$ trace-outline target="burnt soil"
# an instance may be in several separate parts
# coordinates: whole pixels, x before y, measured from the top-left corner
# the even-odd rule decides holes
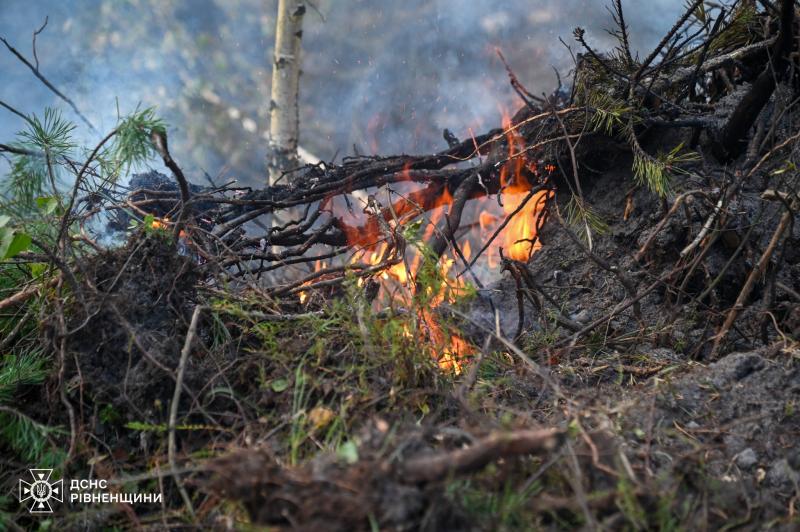
[[[641,317],[626,310],[579,341],[560,345],[553,326],[555,311],[582,325],[604,315],[627,296],[618,278],[593,263],[552,218],[540,233],[544,246],[526,265],[538,284],[559,306],[538,310],[526,302],[523,333],[516,343],[545,373],[530,370],[485,331],[494,328],[487,297],[499,311],[502,334],[510,338],[518,328],[517,287],[509,275],[461,307],[464,316],[450,322],[486,354],[459,377],[442,373],[414,339],[393,333],[392,322],[404,314],[374,317],[365,341],[363,309],[350,292],[294,310],[311,316],[295,323],[263,317],[270,304],[248,294],[226,296],[205,281],[197,259],[179,254],[168,233],[139,230],[124,247],[97,255],[80,265],[81,276],[97,289],[93,300],[74,299],[67,308],[66,373],[70,400],[80,407],[86,430],[103,443],[97,474],[111,476],[140,471],[155,461],[165,467],[167,408],[175,387],[174,374],[194,305],[203,300],[217,311],[203,318],[187,365],[177,433],[179,456],[202,465],[184,480],[194,497],[210,497],[197,514],[207,526],[226,527],[236,519],[282,528],[341,530],[380,528],[402,530],[558,529],[601,525],[611,529],[693,529],[722,527],[792,529],[800,474],[799,430],[800,374],[797,348],[789,339],[798,335],[798,303],[782,292],[767,328],[758,304],[769,288],[760,282],[719,360],[709,360],[710,340],[770,235],[780,206],[759,210],[757,186],[740,196],[733,233],[719,240],[681,294],[666,283],[641,300]],[[632,258],[666,214],[661,200],[643,187],[633,187],[630,156],[612,140],[600,139],[580,155],[586,164],[583,193],[609,227],[595,236],[594,252],[644,284],[669,272],[709,210],[691,203],[664,227],[641,262]],[[557,425],[572,418],[565,430],[567,444],[546,455],[499,458],[480,471],[421,482],[407,482],[395,466],[409,457],[456,450],[495,430]],[[786,242],[784,265],[771,279],[800,292],[797,228]],[[710,188],[725,169],[702,161],[680,188]],[[66,526],[107,523],[115,513],[63,517]],[[682,132],[651,132],[648,150],[673,144]],[[743,234],[756,222],[751,246],[725,268]],[[63,420],[62,406],[53,394],[42,406]],[[163,487],[168,504],[182,504],[172,482]],[[695,298],[724,269],[721,280],[701,302]],[[89,444],[80,451],[87,459],[98,454]],[[235,508],[219,504],[221,500],[239,501]],[[145,519],[160,519],[142,509]]]
[[[622,1],[609,2],[616,48],[596,51],[596,23],[573,32],[574,69],[551,95],[533,95],[522,85],[545,66],[541,53],[527,58],[537,69],[514,74],[515,63],[504,65],[522,107],[501,130],[445,133],[449,151],[418,155],[354,156],[289,172],[274,186],[252,191],[236,183],[204,188],[195,151],[167,153],[166,131],[141,108],[93,150],[47,145],[38,133],[1,148],[16,174],[40,167],[42,147],[50,179],[78,175],[67,213],[44,197],[46,227],[26,251],[2,263],[0,320],[13,339],[0,338],[0,530],[263,530],[352,531],[681,530],[800,531],[800,112],[800,29],[796,1],[691,2],[682,17],[651,54],[631,52]],[[526,263],[503,261],[497,283],[439,305],[432,301],[442,282],[421,267],[412,298],[380,300],[380,271],[368,279],[317,277],[318,290],[280,287],[321,253],[353,251],[345,223],[331,212],[332,196],[383,192],[416,174],[412,185],[466,199],[500,191],[504,172],[553,191],[538,238],[543,246]],[[108,493],[159,494],[158,503],[56,504],[52,515],[31,515],[18,490],[32,467],[54,468],[55,479],[108,481]],[[202,135],[222,153],[246,132],[227,104],[215,105],[225,120],[202,124]],[[151,153],[147,138],[171,172],[122,176],[124,152]],[[386,218],[375,235],[394,251],[415,243],[411,222],[400,230]],[[458,372],[440,366],[452,334],[472,344]],[[439,73],[415,72],[413,64],[395,74],[433,93]],[[270,207],[276,219],[296,208],[306,214],[281,228],[262,224]],[[423,138],[432,138],[432,117],[415,114]],[[106,250],[88,238],[105,215],[100,235],[114,246]],[[234,167],[224,174],[240,178],[235,153],[222,154]],[[480,36],[464,35],[462,46],[483,47]],[[305,79],[327,91],[337,80]],[[268,275],[256,278],[248,268],[260,262]],[[731,329],[719,334],[733,310],[739,311]],[[220,61],[195,42],[216,71]],[[552,31],[552,23],[534,13],[537,25]],[[333,26],[352,15],[336,9]],[[55,112],[41,126],[63,123]],[[738,302],[752,276],[752,292]],[[373,90],[364,101],[388,96]]]
[[[256,288],[229,285],[166,230],[139,227],[122,247],[80,259],[74,273],[87,288],[67,297],[44,324],[41,336],[63,363],[63,374],[52,375],[43,394],[33,386],[21,390],[18,399],[26,414],[73,430],[52,437],[65,447],[75,438],[73,461],[65,466],[72,478],[107,478],[138,490],[164,493],[164,507],[130,506],[61,510],[54,525],[64,529],[187,527],[230,529],[254,526],[307,530],[600,530],[796,530],[800,477],[800,350],[800,232],[797,215],[717,353],[713,353],[714,337],[774,233],[786,206],[760,197],[767,188],[782,189],[797,148],[767,161],[726,207],[726,229],[702,241],[702,258],[690,269],[680,252],[695,240],[724,186],[730,184],[743,160],[725,166],[712,159],[705,135],[693,147],[700,156],[675,177],[669,198],[661,198],[636,181],[628,143],[595,135],[582,140],[578,156],[584,200],[606,227],[594,231],[592,254],[617,269],[602,268],[569,233],[581,230],[557,219],[570,203],[570,161],[562,152],[555,161],[556,205],[539,235],[543,246],[524,266],[541,294],[530,294],[506,271],[502,280],[453,306],[440,305],[435,312],[446,332],[458,332],[478,348],[460,375],[440,370],[420,309],[371,308],[365,288],[353,282],[311,294],[303,305],[294,297],[273,300]],[[409,474],[403,465],[421,457],[455,458],[497,435],[543,427],[558,431],[550,445],[517,454],[503,448],[468,467],[430,478]],[[187,355],[171,454],[168,442],[169,406],[175,393],[177,368],[195,306],[205,308]],[[667,151],[693,138],[692,129],[639,130],[640,140],[649,154]],[[654,288],[639,300],[639,308],[610,313],[629,296],[620,276]],[[701,190],[669,217],[655,234],[678,193]],[[780,120],[785,131],[798,131],[798,120],[789,114]],[[577,336],[559,322],[579,329],[597,321],[601,324]]]

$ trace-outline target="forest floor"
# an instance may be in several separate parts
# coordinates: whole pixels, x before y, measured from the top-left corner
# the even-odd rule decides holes
[[[161,155],[178,184],[122,191],[105,208],[129,213],[116,221],[125,242],[105,247],[88,237],[83,224],[111,194],[104,183],[78,197],[79,184],[108,166],[88,162],[78,174],[72,199],[35,201],[42,215],[29,248],[0,264],[0,348],[9,350],[0,367],[0,449],[4,450],[0,526],[10,529],[162,529],[173,528],[343,530],[794,530],[800,493],[800,266],[797,84],[791,40],[794,4],[784,1],[782,24],[747,7],[702,23],[710,36],[681,61],[667,58],[650,71],[618,57],[581,58],[572,95],[535,100],[518,88],[527,105],[501,130],[451,146],[445,153],[419,157],[355,158],[340,165],[308,167],[284,185],[263,191],[190,186],[163,143],[145,153]],[[450,241],[457,264],[456,234],[465,200],[502,194],[519,154],[514,180],[533,182],[535,163],[548,162],[547,207],[536,216],[538,249],[526,260],[502,259],[502,279],[482,287],[456,281],[437,265]],[[451,194],[441,242],[407,223],[399,202],[382,209],[370,195],[367,222],[354,230],[328,211],[330,195],[373,190],[403,179]],[[158,494],[158,502],[87,504],[65,499],[45,518],[13,500],[28,468],[53,468],[73,495],[97,494],[83,481],[102,482],[106,495]],[[304,278],[259,275],[307,260],[323,245],[335,256],[369,236],[383,238],[382,255],[370,263],[329,264]],[[764,63],[777,80],[756,118],[732,144],[722,141],[748,94],[763,82]],[[305,207],[304,215],[257,238],[241,227],[266,210]],[[406,244],[423,258],[404,296],[380,285],[405,258]],[[159,143],[159,124],[139,114],[114,132]],[[700,96],[660,84],[688,69],[705,92]],[[442,207],[420,194],[419,211]],[[29,150],[11,146],[17,157],[36,157]],[[654,103],[653,86],[664,92]]]

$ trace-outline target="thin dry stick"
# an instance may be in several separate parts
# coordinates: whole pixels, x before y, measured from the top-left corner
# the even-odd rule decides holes
[[[4,338],[0,339],[0,352],[4,351],[8,347],[9,347],[25,325],[28,323],[28,319],[32,316],[33,312],[31,309],[28,309],[23,316],[19,319],[14,327],[8,332]]]
[[[715,338],[711,354],[712,359],[716,358],[721,347],[723,341],[729,332],[735,321],[739,312],[744,306],[756,282],[763,274],[767,266],[785,231],[789,226],[793,219],[793,214],[788,210],[783,216],[768,245],[755,268],[751,272],[746,281],[734,305],[730,310],[723,325]]]
[[[32,51],[35,62],[35,67],[37,71],[39,68],[39,62],[36,45],[37,36],[44,31],[49,21],[49,16],[46,16],[45,20],[43,24],[39,29],[34,31],[32,38]]]
[[[77,173],[70,198],[64,213],[56,242],[60,245],[69,225],[73,207],[75,203],[84,174],[88,171],[90,165],[105,144],[117,134],[118,130],[114,129],[99,142]]]
[[[588,501],[583,485],[583,476],[575,453],[570,441],[568,439],[565,443],[565,447],[569,460],[569,464],[574,476],[568,477],[567,479],[573,491],[577,502],[583,513],[586,520],[589,525],[589,529],[597,529],[597,524],[589,508]]]
[[[166,134],[155,129],[150,133],[151,140],[156,150],[162,158],[164,163],[172,172],[179,186],[181,201],[179,214],[177,222],[174,228],[174,235],[177,239],[191,211],[191,207],[190,203],[191,195],[188,183],[181,169],[173,159],[169,151]]]
[[[718,216],[722,211],[727,196],[723,193],[715,206],[713,211],[698,234],[693,241],[680,252],[680,257],[684,258],[696,248],[710,232]]]
[[[642,77],[645,72],[656,58],[661,51],[669,42],[672,38],[695,12],[698,7],[702,4],[704,0],[694,0],[691,5],[688,5],[680,19],[674,25],[647,57],[644,59],[639,68],[633,76],[633,81],[632,85],[635,85]]]
[[[399,477],[402,481],[410,483],[437,481],[454,474],[479,470],[492,460],[516,455],[535,454],[554,451],[564,439],[565,430],[556,428],[534,430],[522,430],[493,434],[477,442],[469,447],[439,454],[410,459],[400,465]]]
[[[629,35],[628,26],[625,20],[622,4],[621,0],[614,0],[612,4],[613,8],[612,16],[619,29],[620,30],[614,32],[614,35],[618,37],[621,42],[625,60],[628,68],[631,68],[634,64],[629,41]]]
[[[580,210],[584,209],[585,203],[584,196],[580,182],[578,170],[578,163],[575,148],[582,138],[579,137],[574,144],[570,139],[569,133],[563,120],[556,111],[555,104],[552,108],[553,117],[557,120],[561,129],[564,134],[564,138],[568,148],[570,155],[572,174],[575,186],[574,192],[577,196],[576,201],[580,203]],[[591,230],[587,218],[583,216],[583,222],[586,233],[589,251],[593,251],[593,242]]]
[[[33,284],[20,291],[0,301],[0,310],[4,309],[11,306],[23,303],[38,293],[43,287],[38,284]],[[62,277],[58,276],[50,280],[47,284],[48,287],[54,285]]]
[[[70,463],[73,458],[76,445],[78,428],[74,409],[68,399],[66,393],[65,373],[66,369],[66,351],[67,329],[63,307],[60,301],[63,301],[63,277],[59,277],[57,285],[56,314],[60,331],[60,339],[58,339],[58,357],[59,361],[58,382],[60,400],[67,411],[70,424],[70,443],[67,452],[67,456],[64,465]]]
[[[2,107],[21,118],[25,121],[30,124],[32,120],[20,111],[6,103],[0,100],[0,107]],[[31,154],[36,154],[36,152],[31,152]],[[11,150],[6,150],[9,151]]]
[[[548,387],[552,390],[556,397],[566,402],[572,402],[563,392],[558,384],[552,377],[549,371],[533,360],[512,342],[504,337],[500,328],[499,319],[499,313],[495,312],[495,330],[491,330],[464,313],[453,307],[448,306],[447,310],[453,314],[471,323],[477,329],[489,334],[501,343],[531,369],[535,374],[541,378]]]
[[[568,337],[562,339],[551,346],[554,349],[574,344],[580,337],[591,331],[600,325],[609,321],[613,318],[651,293],[660,286],[670,277],[686,267],[679,266],[661,276],[641,292],[633,298],[626,299],[615,307],[610,312],[588,324],[579,331]]]
[[[170,406],[170,410],[168,426],[168,459],[170,467],[172,471],[172,475],[181,496],[192,518],[195,517],[194,509],[188,494],[183,486],[178,473],[175,461],[175,436],[178,408],[187,360],[194,340],[196,335],[199,319],[203,309],[202,305],[197,305],[194,309],[181,353],[179,363],[177,370],[176,383],[172,401]]]
[[[3,42],[10,52],[29,68],[36,77],[49,89],[70,106],[79,118],[88,126],[91,131],[96,133],[97,131],[93,125],[80,111],[74,102],[55,87],[47,78],[42,75],[37,66],[34,65],[17,50],[4,38],[0,36],[0,42]]]
[[[689,196],[692,196],[703,192],[702,190],[696,189],[680,194],[675,200],[671,208],[659,223],[648,238],[648,239],[636,254],[635,259],[638,263],[642,259],[652,243],[671,217]]]

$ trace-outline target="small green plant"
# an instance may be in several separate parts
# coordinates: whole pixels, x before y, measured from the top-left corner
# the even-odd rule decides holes
[[[26,118],[28,127],[18,134],[15,146],[28,154],[14,154],[10,173],[5,180],[3,192],[13,198],[18,213],[34,207],[35,197],[45,195],[45,189],[50,188],[50,194],[58,194],[60,179],[60,170],[66,159],[77,146],[71,137],[76,126],[63,118],[59,110],[46,108],[41,118],[35,115]]]
[[[0,214],[0,260],[4,260],[12,258],[30,247],[32,240],[31,236],[20,230],[7,226],[10,220],[9,216]]]
[[[688,341],[686,337],[682,336],[674,341],[673,347],[676,353],[684,353],[686,350],[688,345]]]
[[[630,526],[637,530],[648,530],[648,524],[647,513],[639,502],[634,490],[634,485],[622,474],[617,483],[617,495],[616,499],[617,505]]]
[[[633,171],[637,183],[646,186],[653,192],[663,197],[669,193],[673,176],[686,172],[681,167],[698,159],[698,154],[684,150],[683,143],[667,153],[660,153],[656,156],[649,155],[639,143],[636,132],[643,122],[642,118],[636,111],[630,100],[623,99],[609,91],[607,83],[593,83],[587,79],[580,86],[578,92],[591,113],[588,122],[589,130],[627,140],[633,154]],[[605,68],[593,59],[585,68],[590,70],[589,79]],[[579,204],[574,211],[583,220],[585,214],[584,209]],[[622,60],[617,60],[614,64],[620,64]]]
[[[481,484],[475,480],[452,481],[447,488],[448,496],[459,501],[462,507],[480,523],[492,530],[509,531],[529,529],[534,520],[531,500],[540,491],[541,487],[538,483],[533,483],[520,489],[516,484],[507,480],[499,490],[495,490]]]
[[[165,433],[169,430],[169,426],[166,423],[156,424],[136,421],[132,421],[125,424],[125,428],[136,431],[143,432]],[[219,431],[224,430],[223,428],[209,425],[195,424],[180,424],[175,426],[175,430],[184,431]]]
[[[558,338],[558,329],[555,327],[547,327],[549,328],[534,331],[524,337],[524,350],[528,353],[536,354],[542,349],[551,346]]]
[[[46,108],[42,119],[35,115],[28,118],[29,129],[25,130],[20,134],[22,138],[41,151],[52,160],[57,157],[66,155],[77,146],[72,139],[71,134],[75,129],[75,125],[63,119],[59,110],[51,108]]]
[[[163,120],[157,117],[153,108],[146,108],[141,110],[137,108],[131,115],[121,121],[117,128],[116,142],[110,151],[111,159],[114,163],[111,174],[117,175],[120,169],[127,171],[132,166],[137,166],[143,164],[155,155],[155,149],[151,140],[152,133],[166,134],[166,125]]]
[[[572,195],[565,209],[567,223],[577,230],[578,234],[584,241],[588,240],[590,234],[586,230],[602,235],[608,232],[608,224],[593,210],[591,206],[576,195]]]
[[[656,512],[654,516],[656,529],[662,532],[677,532],[682,529],[680,525],[680,519],[674,512],[675,501],[674,494],[670,492],[658,496]]]
[[[693,152],[684,152],[684,144],[680,144],[667,153],[660,153],[655,157],[648,154],[634,143],[634,159],[633,168],[635,177],[638,184],[645,185],[652,191],[660,196],[666,196],[671,188],[671,180],[674,175],[687,173],[680,166],[698,160],[698,155]]]
[[[115,409],[113,405],[107,404],[101,408],[99,412],[99,417],[102,422],[109,425],[116,425],[121,421],[122,417],[119,411]]]
[[[758,18],[756,6],[745,3],[737,3],[722,31],[717,34],[708,45],[708,53],[718,53],[733,48],[744,46],[757,37],[757,31],[753,31],[758,23]],[[707,24],[710,18],[709,12],[702,2],[695,11],[694,16],[699,24]],[[695,64],[701,52],[697,51],[686,58]]]
[[[796,403],[794,400],[790,400],[785,403],[784,408],[784,416],[787,418],[791,417],[795,414],[796,410]]]
[[[0,447],[6,447],[26,463],[53,464],[61,453],[52,449],[49,443],[49,437],[53,434],[58,433],[59,429],[43,425],[14,407],[16,394],[21,387],[41,384],[49,373],[47,359],[39,352],[31,352],[18,355],[5,355],[0,363]]]
[[[295,371],[291,411],[291,426],[289,440],[290,451],[289,456],[289,460],[292,465],[296,465],[299,462],[301,445],[305,442],[308,436],[307,423],[307,409],[309,400],[307,386],[308,377],[303,370],[304,364],[301,360]]]
[[[589,123],[591,131],[598,131],[610,136],[627,128],[632,118],[636,120],[633,114],[633,108],[623,100],[616,98],[601,90],[589,90],[587,93],[587,104],[591,109],[592,112]]]

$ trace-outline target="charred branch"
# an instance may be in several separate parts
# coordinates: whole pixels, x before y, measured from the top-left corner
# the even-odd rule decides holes
[[[755,81],[752,86],[739,102],[722,130],[714,150],[716,157],[721,161],[727,161],[738,157],[747,147],[746,139],[751,129],[762,110],[772,95],[777,83],[783,80],[788,62],[788,56],[794,45],[794,32],[795,4],[794,0],[781,0],[779,32],[770,52],[770,60],[765,68]]]

